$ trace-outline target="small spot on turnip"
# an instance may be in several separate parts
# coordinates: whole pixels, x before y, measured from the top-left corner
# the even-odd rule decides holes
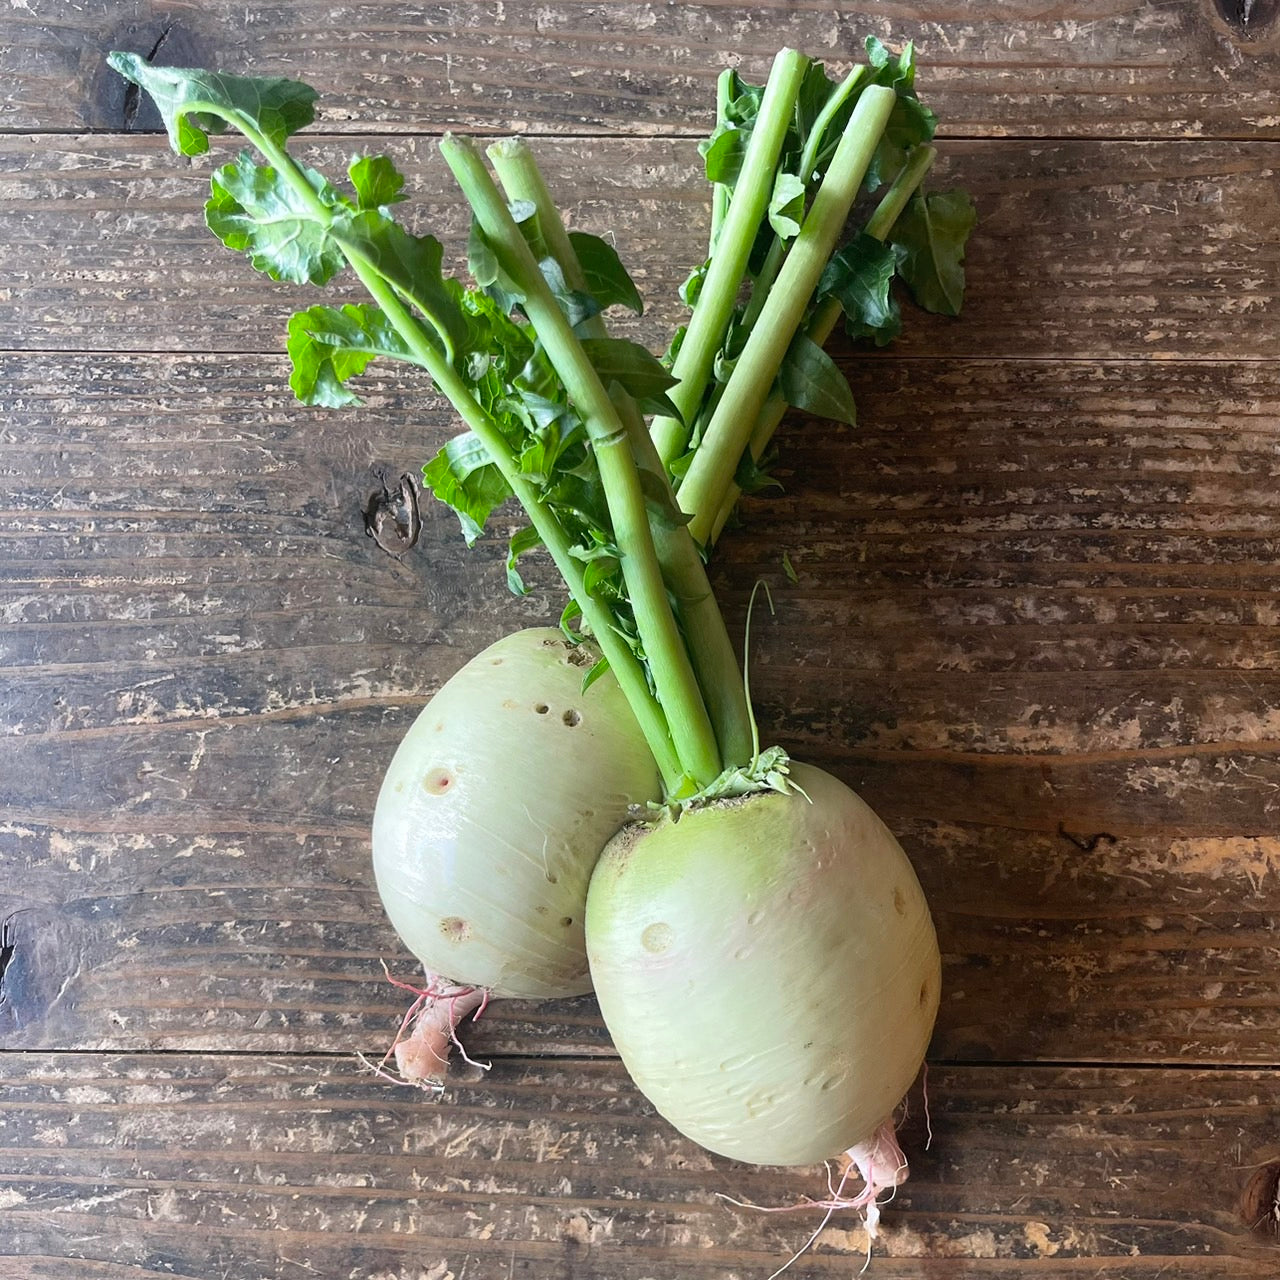
[[[545,873],[545,877],[548,883],[554,885],[558,883],[558,877],[554,872],[546,871]]]
[[[442,795],[448,791],[454,780],[449,771],[443,768],[438,768],[429,772],[423,779],[423,787],[429,794]]]
[[[471,928],[468,922],[458,917],[448,917],[441,921],[441,931],[445,938],[454,942],[463,942],[470,936]]]
[[[494,658],[490,660],[490,665],[494,666],[498,666],[502,665],[504,660],[500,658]]]
[[[823,1080],[821,1087],[821,1092],[828,1092],[837,1087],[843,1082],[846,1077],[845,1072],[838,1075],[830,1076]]]
[[[668,950],[674,941],[674,932],[670,926],[663,922],[657,922],[646,927],[641,936],[641,943],[644,949],[653,954],[660,954]]]
[[[895,911],[901,916],[906,916],[906,902],[905,897],[900,887],[895,887],[893,893],[893,903]]]
[[[533,708],[534,712],[539,715],[544,715],[548,713],[550,709],[548,704],[544,703],[536,703]]]
[[[751,927],[756,927],[764,920],[766,912],[762,909],[757,909],[748,916],[747,924]]]
[[[445,727],[445,721],[439,721],[435,726],[435,731],[440,732],[444,731]]]
[[[926,980],[922,985],[920,989],[918,1001],[920,1006],[925,1006],[929,997],[929,984]]]
[[[567,928],[572,926],[573,922],[573,917],[569,916],[563,916],[560,920],[561,927]]]
[[[566,726],[571,728],[576,726],[581,723],[582,718],[580,713],[577,710],[571,709],[564,712],[562,718],[563,722]]]
[[[744,960],[750,955],[750,949],[744,946],[736,950],[733,955],[733,959],[739,961]]]

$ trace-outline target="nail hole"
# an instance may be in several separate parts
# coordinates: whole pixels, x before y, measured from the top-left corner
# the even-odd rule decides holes
[[[536,703],[533,709],[537,715],[544,715],[548,713],[550,708],[546,703]]]
[[[565,916],[560,919],[560,925],[566,928],[571,927],[573,923],[573,918],[570,916]]]
[[[570,709],[563,714],[562,719],[564,724],[569,727],[575,727],[580,723],[582,718],[580,714],[577,710]]]

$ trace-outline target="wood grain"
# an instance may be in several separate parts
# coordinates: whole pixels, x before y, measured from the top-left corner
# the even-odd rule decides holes
[[[615,1061],[499,1062],[482,1082],[452,1090],[439,1105],[388,1087],[341,1058],[63,1055],[42,1059],[0,1056],[0,1118],[7,1156],[0,1178],[0,1276],[39,1280],[85,1280],[157,1271],[194,1280],[288,1280],[297,1275],[411,1280],[685,1276],[700,1280],[746,1280],[778,1266],[820,1224],[820,1211],[770,1215],[728,1204],[718,1193],[762,1205],[796,1204],[823,1187],[821,1169],[760,1170],[713,1157],[680,1138],[640,1099]],[[1122,1280],[1259,1280],[1274,1275],[1276,1251],[1243,1229],[1239,1199],[1253,1168],[1276,1153],[1275,1073],[977,1068],[932,1069],[928,1082],[931,1146],[918,1091],[902,1134],[913,1172],[886,1212],[872,1265],[879,1276],[936,1280],[1001,1276],[1032,1280],[1079,1274]],[[833,1218],[794,1275],[847,1277],[861,1266],[867,1239],[854,1213]]]
[[[757,577],[773,581],[779,616],[756,625],[754,687],[767,730],[856,785],[902,834],[934,904],[949,968],[935,1054],[951,1058],[1274,1063],[1280,1008],[1269,985],[1277,913],[1278,667],[1271,571],[1280,531],[1270,498],[1280,386],[1273,363],[859,360],[844,351],[862,418],[853,431],[796,418],[781,435],[783,493],[754,498],[715,562],[716,584],[736,629]],[[454,429],[448,415],[393,377],[367,379],[365,408],[349,415],[296,407],[275,356],[0,355],[2,414],[0,705],[5,728],[3,858],[25,872],[5,890],[18,942],[2,987],[3,1042],[10,1047],[380,1051],[401,1009],[378,964],[412,969],[381,920],[367,865],[367,827],[378,776],[411,715],[468,655],[511,627],[555,617],[560,598],[543,566],[527,599],[504,596],[501,537],[465,554],[451,515],[426,502],[422,542],[399,562],[364,535],[361,512],[378,474],[410,471]],[[477,1052],[609,1052],[591,1002],[549,1006],[496,1005],[475,1030]]]
[[[1201,0],[1115,4],[1105,0],[978,2],[943,7],[917,0],[873,7],[834,0],[829,3],[588,4],[581,0],[392,6],[361,0],[335,7],[324,0],[279,0],[245,10],[225,0],[179,8],[141,0],[91,0],[49,16],[44,8],[15,6],[0,37],[0,124],[11,129],[115,130],[158,127],[158,121],[102,63],[112,47],[140,51],[170,65],[200,65],[304,79],[323,91],[322,118],[333,129],[430,132],[451,128],[540,132],[706,132],[713,113],[715,75],[726,63],[761,81],[776,49],[790,44],[843,71],[869,35],[919,46],[922,92],[952,133],[1000,136],[1275,137],[1280,129],[1275,5]]]
[[[1274,355],[1270,333],[1276,322],[1275,264],[1280,248],[1274,197],[1274,149],[1266,144],[965,142],[946,145],[936,184],[970,189],[981,215],[971,246],[964,321],[913,313],[894,353],[928,357],[1266,359]],[[175,158],[159,139],[45,137],[40,144],[0,137],[0,232],[11,249],[0,264],[0,348],[155,351],[280,350],[288,311],[315,301],[314,291],[277,285],[217,244],[201,224],[209,165]],[[706,200],[692,141],[548,140],[538,148],[553,189],[562,193],[573,225],[609,234],[634,270],[650,308],[643,322],[617,328],[661,350],[684,313],[676,295],[680,281],[705,252]],[[414,198],[407,217],[416,230],[432,229],[446,244],[449,262],[461,271],[468,219],[430,139],[400,139],[386,147],[408,174]],[[353,148],[350,139],[315,137],[304,152],[309,161],[339,172]]]

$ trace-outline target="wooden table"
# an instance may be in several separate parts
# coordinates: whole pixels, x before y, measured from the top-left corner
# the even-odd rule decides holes
[[[723,60],[756,77],[784,42],[843,65],[866,33],[919,42],[922,92],[943,117],[942,180],[967,186],[981,209],[963,321],[913,316],[888,357],[839,349],[860,400],[856,431],[795,419],[784,433],[785,492],[753,501],[713,568],[735,629],[756,578],[775,584],[778,617],[758,628],[754,675],[761,718],[778,740],[857,786],[900,834],[931,897],[945,954],[946,991],[928,1076],[932,1145],[918,1095],[902,1132],[914,1173],[887,1213],[871,1276],[1233,1280],[1280,1275],[1271,1239],[1280,1139],[1280,834],[1280,379],[1278,330],[1280,50],[1275,2],[851,4],[437,4],[14,2],[0,18],[0,532],[0,724],[0,1279],[82,1280],[169,1274],[206,1280],[762,1280],[807,1238],[819,1214],[761,1215],[717,1196],[783,1205],[819,1189],[821,1171],[748,1169],[704,1154],[657,1119],[620,1070],[591,1001],[492,1007],[470,1040],[493,1070],[436,1103],[373,1078],[355,1057],[384,1049],[404,1007],[379,966],[411,972],[371,889],[367,827],[380,772],[419,706],[480,645],[561,607],[546,571],[524,601],[505,595],[500,538],[465,554],[450,513],[424,504],[421,542],[397,560],[366,536],[363,512],[383,480],[416,470],[453,428],[448,414],[395,377],[373,376],[364,410],[334,415],[293,403],[280,350],[286,313],[312,296],[270,284],[213,243],[199,224],[209,162],[175,160],[145,105],[102,67],[110,47],[309,80],[326,95],[306,147],[330,159],[385,149],[409,172],[416,220],[459,249],[466,223],[433,145],[442,129],[529,132],[576,226],[613,231],[652,306],[634,332],[657,343],[679,316],[674,286],[701,252],[707,206],[694,164]],[[854,1214],[826,1228],[793,1277],[853,1277],[867,1242]]]

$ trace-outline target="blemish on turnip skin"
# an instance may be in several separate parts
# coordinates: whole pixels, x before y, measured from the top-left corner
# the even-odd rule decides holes
[[[893,902],[894,908],[898,915],[902,916],[906,916],[906,904],[905,897],[900,887],[895,887],[893,893]]]
[[[674,932],[670,926],[663,922],[659,922],[647,926],[641,936],[641,943],[644,949],[652,954],[660,954],[668,950],[674,942]]]
[[[461,942],[470,937],[471,928],[468,922],[458,917],[448,917],[441,921],[441,932],[449,941]]]
[[[447,769],[437,768],[426,775],[423,780],[423,787],[429,794],[442,795],[446,793],[454,781],[453,777]]]
[[[575,709],[571,709],[564,712],[562,719],[563,723],[570,728],[575,727],[581,723],[582,717],[580,713]]]

